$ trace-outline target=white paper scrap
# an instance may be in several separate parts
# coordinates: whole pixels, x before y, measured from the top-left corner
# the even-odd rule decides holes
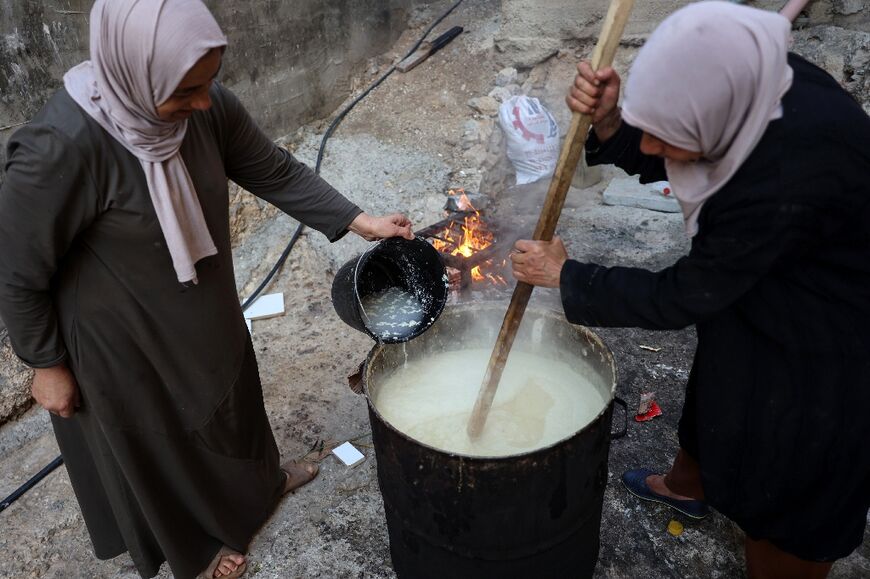
[[[270,294],[259,297],[248,309],[244,311],[244,317],[251,320],[268,318],[284,314],[284,295],[282,291],[281,293]]]
[[[365,456],[349,442],[346,442],[341,445],[333,449],[332,452],[336,457],[346,465],[350,467],[357,465],[365,459]]]

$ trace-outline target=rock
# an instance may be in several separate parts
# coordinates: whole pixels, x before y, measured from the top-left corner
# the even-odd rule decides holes
[[[480,141],[480,127],[481,123],[478,121],[470,120],[465,122],[462,140],[462,147],[465,149],[469,149]]]
[[[504,153],[501,151],[495,151],[489,150],[484,165],[484,166],[488,168],[492,168],[498,165],[500,161],[504,158]]]
[[[230,183],[230,235],[233,248],[241,245],[247,237],[264,225],[272,221],[279,212],[276,207],[252,195],[234,183]]]
[[[505,87],[510,93],[512,97],[513,96],[517,95],[524,94],[522,87],[518,84],[511,84]]]
[[[482,145],[487,145],[494,130],[495,125],[495,121],[492,119],[486,119],[480,123],[479,138]]]
[[[33,405],[30,389],[33,371],[23,364],[13,351],[6,330],[0,330],[0,425],[22,414]]]
[[[488,143],[495,123],[492,119],[484,119],[480,121],[469,120],[465,122],[464,131],[462,135],[462,146],[467,149],[479,143],[484,144]]]
[[[463,148],[468,149],[477,144],[487,144],[493,131],[494,123],[492,119],[485,119],[480,121],[470,120],[465,123],[462,142]]]
[[[545,61],[557,53],[561,45],[561,40],[535,37],[525,38],[512,38],[495,39],[495,47],[499,54],[499,58],[503,63],[506,59],[516,66],[527,68],[534,66]]]
[[[373,76],[378,73],[379,69],[377,59],[373,58],[368,60],[367,67],[367,71],[366,71],[369,76]]]
[[[865,111],[870,112],[870,57],[870,33],[833,26],[818,26],[793,32],[794,44],[794,51],[827,71],[861,103]]]
[[[537,66],[531,70],[523,84],[523,92],[527,94],[530,90],[535,89],[540,90],[546,87],[548,75],[548,71],[546,66]]]
[[[831,4],[834,13],[843,16],[848,16],[856,14],[865,10],[868,6],[865,0],[833,0]]]
[[[483,166],[487,159],[487,150],[482,144],[477,144],[472,147],[463,153],[463,157],[472,167],[479,167]]]
[[[501,151],[504,138],[504,134],[500,126],[494,126],[493,130],[488,143],[488,147],[490,151]]]
[[[507,87],[497,86],[491,90],[488,96],[493,98],[500,103],[505,101],[509,99],[513,94]]]
[[[467,104],[474,110],[485,116],[494,116],[498,114],[499,104],[492,96],[485,96],[483,97],[478,97],[470,99]]]
[[[458,173],[454,175],[452,182],[454,184],[453,188],[461,188],[469,193],[473,193],[481,191],[481,183],[483,179],[483,173],[476,167],[466,167]]]
[[[498,72],[495,82],[496,86],[501,87],[506,86],[510,84],[516,83],[518,75],[517,69],[511,67],[507,67]]]

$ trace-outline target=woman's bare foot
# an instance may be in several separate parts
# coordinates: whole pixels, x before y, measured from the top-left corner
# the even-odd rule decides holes
[[[229,576],[238,570],[246,561],[244,556],[238,553],[231,553],[222,556],[218,564],[213,573],[212,577],[217,578]]]
[[[234,579],[241,576],[246,570],[246,559],[244,555],[235,551],[227,546],[223,546],[203,573],[199,574],[197,579]]]
[[[284,489],[284,493],[292,492],[314,479],[319,471],[318,465],[313,463],[301,461],[291,461],[282,465],[282,470],[286,473],[287,477]]]
[[[664,482],[665,475],[661,474],[651,474],[645,480],[647,485],[653,492],[666,497],[678,500],[696,500],[691,497],[681,495],[674,493],[668,488]]]

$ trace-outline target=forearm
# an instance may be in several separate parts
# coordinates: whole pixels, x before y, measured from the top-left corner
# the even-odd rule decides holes
[[[601,141],[597,129],[591,132],[587,141],[586,152],[586,160],[589,165],[610,164],[616,165],[631,175],[639,175],[640,182],[645,183],[666,180],[667,176],[663,159],[643,154],[640,150],[641,131],[623,122],[619,116],[618,121],[614,120],[611,125],[607,126],[606,131],[612,131],[607,140]]]
[[[52,367],[64,362],[67,356],[67,352],[53,305],[49,296],[45,292],[14,289],[0,281],[0,317],[6,326],[12,347],[17,356],[29,367],[37,369]]]
[[[568,322],[597,327],[635,327],[656,330],[681,329],[697,321],[696,317],[676,300],[660,293],[657,288],[659,274],[636,268],[608,268],[594,264],[585,264],[570,260],[564,264],[560,278],[560,289],[563,308]]]
[[[560,278],[560,289],[564,311],[569,322],[604,327],[636,327],[655,330],[679,329],[710,319],[729,307],[748,291],[766,272],[769,256],[765,256],[759,251],[755,260],[734,254],[734,259],[724,256],[710,259],[687,256],[680,259],[674,265],[657,272],[640,268],[620,267],[608,267],[569,260],[563,267]]]
[[[599,141],[603,144],[607,142],[612,137],[617,133],[622,124],[621,108],[616,107],[603,119],[602,119],[593,125],[593,129]]]
[[[319,231],[332,241],[339,239],[347,232],[351,224],[363,211],[346,198],[312,170],[285,151],[276,150],[273,161],[274,165],[257,180],[238,178],[237,182],[251,192],[272,204],[307,226]]]

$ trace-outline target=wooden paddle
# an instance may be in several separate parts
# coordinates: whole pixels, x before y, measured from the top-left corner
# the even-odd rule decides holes
[[[511,348],[534,286],[519,281],[515,288],[492,354],[467,429],[470,439],[476,439],[482,432],[495,395]],[[534,240],[551,241],[563,207],[567,193],[585,144],[592,120],[590,116],[574,112],[571,124],[533,236]],[[634,0],[611,0],[598,42],[592,54],[591,66],[594,71],[611,65]]]

